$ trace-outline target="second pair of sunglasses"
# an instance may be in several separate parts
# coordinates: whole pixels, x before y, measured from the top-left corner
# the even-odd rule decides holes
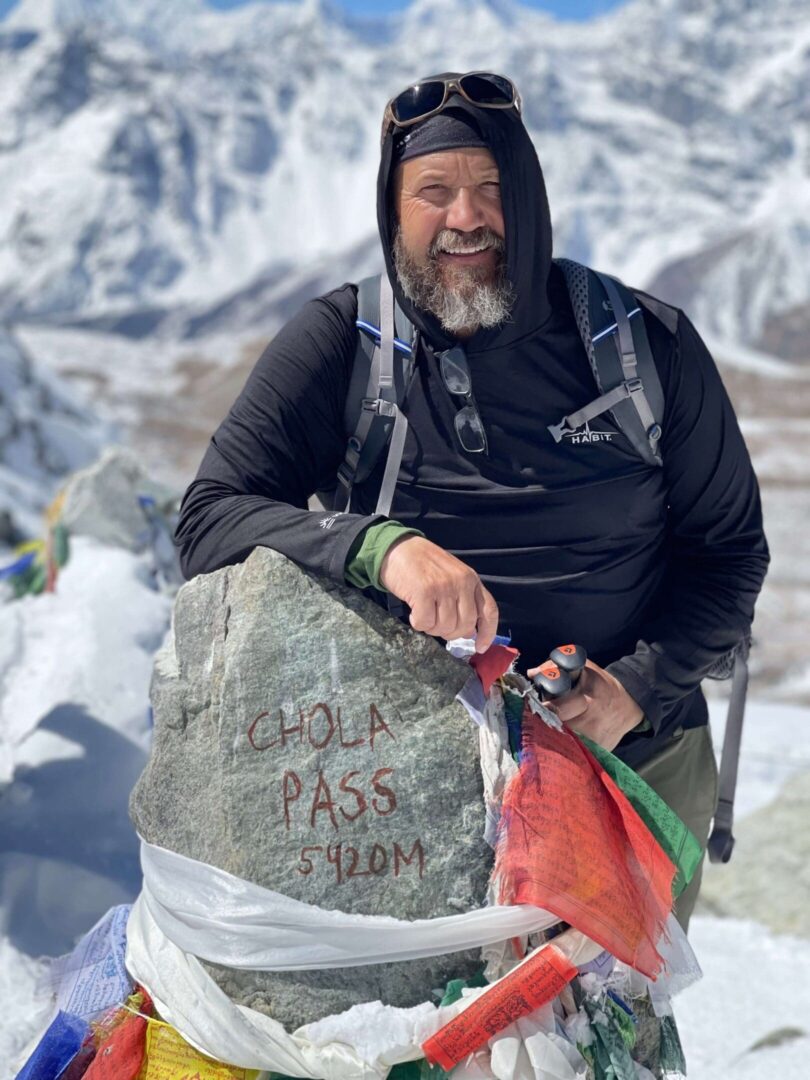
[[[485,430],[472,393],[472,385],[469,367],[465,352],[461,346],[457,345],[439,355],[441,376],[445,386],[450,393],[463,399],[465,405],[455,414],[454,423],[456,434],[463,449],[469,453],[488,453],[488,445]]]

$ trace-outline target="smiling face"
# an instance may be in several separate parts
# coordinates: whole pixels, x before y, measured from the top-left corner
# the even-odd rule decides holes
[[[497,164],[487,149],[468,147],[417,156],[399,165],[394,178],[394,197],[398,223],[394,244],[394,255],[398,278],[405,294],[419,306],[433,313],[448,331],[465,338],[482,326],[494,326],[508,318],[512,292],[505,278],[505,232]]]

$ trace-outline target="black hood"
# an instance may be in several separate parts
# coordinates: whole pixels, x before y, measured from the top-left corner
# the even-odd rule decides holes
[[[469,354],[504,348],[532,334],[547,321],[551,313],[547,290],[552,254],[551,222],[544,179],[534,146],[515,109],[476,109],[457,94],[448,112],[458,111],[478,127],[499,168],[504,219],[508,276],[517,294],[511,320],[496,328],[478,330],[465,347]],[[447,348],[457,340],[444,331],[434,316],[413,306],[403,295],[394,269],[392,243],[396,222],[390,194],[393,171],[394,132],[389,132],[383,142],[377,189],[378,223],[388,275],[401,308],[434,348]]]

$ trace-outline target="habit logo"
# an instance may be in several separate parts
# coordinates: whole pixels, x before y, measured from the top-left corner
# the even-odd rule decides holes
[[[576,429],[563,429],[561,433],[562,438],[568,439],[571,442],[576,444],[585,443],[610,442],[614,439],[617,433],[613,432],[594,430],[590,427],[590,424],[586,422],[584,426]]]

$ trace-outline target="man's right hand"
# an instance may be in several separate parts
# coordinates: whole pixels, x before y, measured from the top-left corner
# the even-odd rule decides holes
[[[485,652],[490,646],[497,631],[499,614],[496,603],[474,570],[455,557],[423,537],[409,535],[395,541],[384,556],[380,572],[380,582],[385,589],[408,605],[411,610],[410,623],[415,630],[447,639],[476,637],[476,652]]]

